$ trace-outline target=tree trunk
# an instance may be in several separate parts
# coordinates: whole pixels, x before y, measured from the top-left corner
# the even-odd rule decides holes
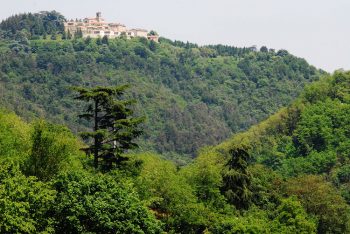
[[[98,154],[99,140],[97,135],[95,135],[94,138],[94,166],[97,170],[98,166]],[[95,100],[94,117],[94,133],[95,131],[95,134],[98,129],[98,100]]]

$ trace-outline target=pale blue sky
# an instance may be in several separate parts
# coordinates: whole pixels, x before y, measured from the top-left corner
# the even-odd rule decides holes
[[[163,36],[173,39],[188,41],[200,44],[225,44],[239,46],[265,45],[271,48],[279,49],[283,48],[300,57],[304,58],[317,67],[331,72],[338,68],[350,69],[350,0],[190,0],[86,0],[82,1],[72,0],[0,0],[1,5],[0,12],[0,20],[13,14],[24,12],[36,12],[42,10],[57,10],[68,18],[82,18],[88,16],[94,16],[96,11],[101,11],[104,18],[109,21],[114,21],[123,23],[130,27],[138,27],[156,30]]]

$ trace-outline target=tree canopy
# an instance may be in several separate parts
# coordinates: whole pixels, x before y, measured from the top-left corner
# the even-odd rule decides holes
[[[221,45],[203,46],[160,38],[160,44],[137,38],[129,40],[123,37],[111,40],[84,38],[71,39],[57,30],[35,37],[27,29],[19,28],[12,35],[10,30],[1,31],[0,48],[0,105],[5,109],[0,109],[0,233],[276,233],[350,233],[350,72],[338,71],[329,76],[283,50],[277,51],[263,47],[258,51],[255,47],[243,48]],[[139,125],[144,114],[146,118],[143,138],[135,139],[140,133]],[[96,157],[86,157],[82,150],[97,152]],[[76,137],[78,130],[86,139],[85,143]],[[94,158],[99,167],[107,170],[94,170]],[[70,89],[73,86],[78,86],[75,97]],[[184,159],[194,155],[194,159],[186,164]],[[121,167],[117,166],[124,157],[128,158]],[[56,124],[65,122],[70,128]],[[136,150],[128,150],[137,145],[141,147]],[[233,137],[222,140],[234,132]]]
[[[127,150],[136,148],[138,145],[134,142],[135,138],[141,135],[142,131],[139,125],[143,122],[143,118],[137,118],[133,116],[133,110],[131,106],[135,101],[121,98],[128,86],[117,86],[115,87],[104,87],[88,88],[76,87],[73,89],[79,93],[76,99],[87,102],[88,104],[85,110],[78,116],[92,122],[93,127],[92,131],[81,133],[82,138],[86,140],[93,139],[93,142],[88,142],[89,146],[83,150],[89,155],[93,153],[94,159],[94,164],[95,168],[98,168],[100,159],[102,160],[102,167],[105,169],[110,169],[114,166],[120,166],[121,162],[127,159],[122,154]]]
[[[56,30],[55,33],[47,32],[38,38],[33,38],[24,31],[18,31],[18,37],[13,40],[2,40],[0,44],[1,55],[0,59],[2,90],[0,103],[29,120],[39,116],[54,122],[67,125],[75,132],[84,131],[88,128],[86,121],[77,120],[78,109],[72,102],[72,93],[68,87],[73,86],[93,87],[98,86],[111,86],[128,84],[132,87],[126,91],[126,97],[139,100],[134,109],[137,115],[146,117],[145,132],[140,141],[140,146],[145,149],[164,154],[182,164],[195,156],[198,149],[206,145],[216,145],[234,133],[245,130],[267,117],[296,98],[306,84],[319,79],[322,73],[303,60],[288,53],[270,51],[264,52],[254,51],[250,48],[242,48],[221,45],[203,46],[160,38],[160,43],[135,38],[130,40],[123,38],[105,40],[88,38],[80,38],[70,39],[72,32],[67,32],[64,41],[61,30]],[[57,39],[51,41],[52,36]]]

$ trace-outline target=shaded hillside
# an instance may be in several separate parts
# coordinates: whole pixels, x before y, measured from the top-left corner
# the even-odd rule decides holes
[[[0,104],[15,111],[25,118],[43,117],[58,123],[66,124],[75,131],[85,128],[86,124],[77,120],[78,104],[73,100],[69,87],[74,86],[83,86],[129,84],[133,87],[128,95],[138,100],[137,113],[146,116],[145,133],[142,142],[142,150],[154,150],[169,156],[180,154],[193,156],[197,149],[205,145],[214,145],[224,140],[233,133],[243,130],[267,117],[281,107],[290,103],[299,93],[305,84],[318,79],[320,73],[303,59],[297,58],[282,50],[277,52],[263,48],[258,53],[252,48],[240,48],[218,45],[219,46],[201,47],[188,43],[174,42],[164,39],[159,44],[140,38],[129,40],[121,38],[113,40],[93,40],[89,39],[61,40],[59,34],[56,40],[24,40],[21,33],[21,39],[16,41],[3,38],[0,42]],[[8,24],[13,21],[9,20],[5,24],[10,28]]]
[[[210,160],[216,167],[221,168],[228,152],[233,149],[246,149],[250,156],[250,163],[253,168],[261,164],[283,177],[287,182],[285,194],[296,196],[301,202],[308,213],[318,218],[318,233],[349,233],[349,222],[350,208],[345,203],[350,204],[350,112],[350,72],[343,73],[337,72],[331,77],[327,77],[307,87],[298,99],[291,105],[281,110],[264,121],[252,127],[248,131],[234,135],[232,138],[215,147],[208,152],[203,152],[197,159],[203,163]]]
[[[350,124],[350,73],[336,72],[333,76],[324,78],[306,87],[299,98],[289,106],[282,109],[264,121],[250,128],[248,131],[234,135],[231,139],[227,140],[215,148],[218,150],[227,149],[233,147],[248,147],[253,156],[253,162],[258,162],[277,170],[286,176],[297,176],[303,174],[328,174],[332,173],[334,169],[340,167],[349,163]],[[286,165],[293,165],[291,168]]]

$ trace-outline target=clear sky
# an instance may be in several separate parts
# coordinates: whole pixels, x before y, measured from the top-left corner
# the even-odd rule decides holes
[[[55,10],[60,12],[67,18],[83,18],[87,16],[94,16],[96,11],[101,11],[105,20],[123,23],[130,27],[138,27],[148,29],[155,29],[160,35],[168,38],[197,43],[201,45],[210,44],[225,44],[239,46],[265,45],[270,48],[281,49],[286,49],[294,55],[305,58],[311,64],[330,72],[342,68],[346,70],[350,70],[350,0],[146,0],[52,0],[0,0],[1,5],[0,12],[0,20],[16,13],[31,12],[37,12],[41,10]]]

